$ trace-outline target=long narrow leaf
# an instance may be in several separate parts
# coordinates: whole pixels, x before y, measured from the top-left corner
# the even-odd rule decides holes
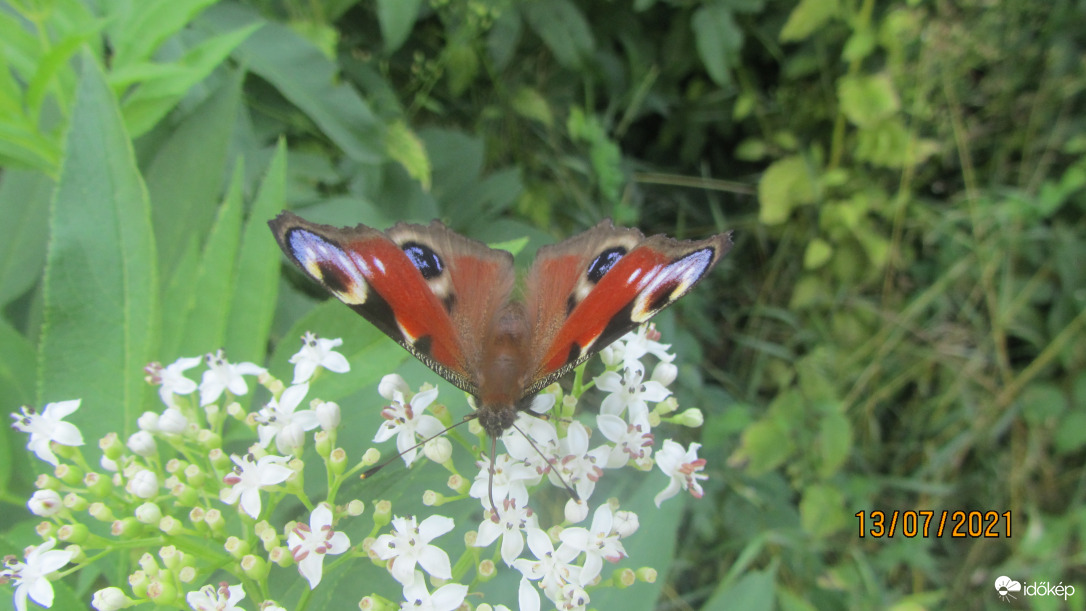
[[[94,57],[84,52],[81,75],[57,189],[51,206],[49,243],[44,281],[44,320],[40,339],[38,403],[81,398],[84,407],[71,418],[82,427],[85,438],[93,439],[135,420],[147,388],[141,372],[157,345],[158,321],[156,253],[148,198],[116,102]]]

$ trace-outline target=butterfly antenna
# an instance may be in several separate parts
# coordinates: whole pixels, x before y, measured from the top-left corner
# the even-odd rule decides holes
[[[550,460],[540,449],[533,440],[514,423],[512,427],[524,437],[535,451],[542,457],[560,481],[574,501],[580,503],[581,499],[577,493],[566,480],[561,473],[555,466],[551,464]]]
[[[467,422],[470,418],[465,419],[446,427],[441,431],[415,444],[409,448],[397,454],[379,465],[372,467],[363,472],[359,479],[365,479],[373,475],[388,465],[400,458],[405,454],[411,451],[419,448],[434,439],[443,435],[450,430]]]
[[[498,513],[494,499],[493,492],[493,482],[495,474],[496,448],[496,437],[491,436],[491,446],[488,485],[488,494],[492,509],[492,519],[496,522],[499,520]]]

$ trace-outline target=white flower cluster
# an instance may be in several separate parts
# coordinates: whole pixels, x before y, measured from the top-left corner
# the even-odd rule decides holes
[[[586,587],[599,583],[604,561],[617,562],[627,555],[621,540],[638,530],[638,517],[630,511],[618,510],[606,501],[596,506],[590,528],[571,526],[588,518],[596,486],[607,470],[630,466],[646,472],[655,463],[670,480],[655,499],[657,506],[683,489],[700,498],[705,460],[697,458],[698,443],[687,448],[668,439],[654,459],[654,429],[675,407],[667,387],[677,375],[668,346],[658,343],[653,327],[644,327],[609,346],[602,354],[610,369],[595,379],[595,386],[607,394],[596,417],[596,427],[607,441],[593,446],[591,430],[578,420],[568,420],[578,396],[563,396],[557,387],[536,397],[531,408],[535,415],[519,412],[514,426],[500,438],[506,452],[482,458],[466,496],[480,500],[484,513],[473,545],[485,548],[500,540],[501,560],[521,573],[518,607],[525,611],[541,608],[540,590],[559,610],[585,609],[590,601]],[[449,555],[429,542],[453,529],[453,520],[434,514],[416,525],[416,517],[393,519],[393,533],[379,536],[370,551],[375,557],[388,561],[388,569],[404,587],[405,600],[412,601],[421,574],[416,565],[436,580],[451,580]],[[423,412],[437,397],[436,389],[426,389],[412,395],[403,379],[391,374],[382,381],[378,392],[392,403],[383,412],[385,419],[374,441],[397,440],[397,448],[408,467],[417,459],[417,444],[441,432],[445,426],[436,418]],[[576,494],[566,503],[564,524],[543,528],[530,505],[533,490],[544,484],[571,489]],[[449,606],[427,608],[456,609],[469,588],[448,583],[441,588]],[[641,360],[649,353],[661,360],[647,381]],[[672,421],[701,425],[700,412],[683,414]],[[542,418],[538,415],[558,412],[559,418]],[[423,446],[429,456],[429,445],[445,438],[437,438]],[[526,543],[531,556],[522,558]]]
[[[449,440],[441,434],[448,423],[426,412],[438,396],[434,387],[414,393],[399,376],[385,376],[378,391],[388,402],[374,442],[396,439],[397,452],[410,467],[423,455],[453,471],[451,496],[429,491],[423,501],[430,505],[461,501],[481,504],[483,517],[456,562],[434,541],[453,530],[453,519],[440,515],[395,517],[390,502],[374,500],[373,529],[337,529],[364,513],[363,501],[335,502],[344,483],[378,462],[379,453],[369,449],[357,464],[349,465],[346,451],[335,446],[341,417],[338,404],[305,397],[322,370],[345,373],[351,366],[335,349],[343,342],[305,334],[302,349],[289,360],[296,367],[289,387],[253,363],[230,363],[222,352],[147,367],[148,381],[157,386],[164,410],[141,415],[136,432],[123,442],[112,434],[102,439],[100,469],[91,468],[78,448],[84,443],[79,429],[63,420],[81,406],[79,399],[48,404],[41,412],[25,407],[15,417],[15,429],[29,434],[28,450],[55,467],[54,476],[42,475],[27,507],[44,520],[37,529],[44,543],[25,550],[23,562],[9,557],[0,579],[14,584],[15,608],[25,611],[27,599],[49,608],[55,598],[50,579],[76,571],[110,553],[128,554],[134,546],[147,548],[124,590],[112,586],[96,591],[91,604],[100,611],[117,610],[148,602],[164,607],[222,611],[241,608],[248,593],[264,611],[284,609],[269,597],[269,576],[276,567],[295,567],[312,591],[321,583],[327,557],[340,556],[335,564],[367,558],[384,566],[403,591],[399,604],[375,593],[362,599],[361,608],[453,610],[461,607],[480,579],[489,579],[498,570],[491,561],[469,562],[477,549],[499,544],[501,560],[520,574],[519,609],[541,609],[540,593],[561,610],[587,609],[590,589],[656,578],[651,569],[603,578],[604,561],[617,562],[627,556],[622,540],[638,531],[639,517],[611,501],[592,500],[606,471],[627,467],[648,472],[655,463],[668,479],[655,504],[685,490],[700,498],[705,461],[697,458],[697,443],[688,448],[668,439],[654,455],[653,428],[664,422],[700,426],[700,411],[677,414],[667,386],[676,376],[673,359],[650,326],[617,342],[602,353],[608,371],[566,396],[557,387],[537,396],[533,415],[519,413],[516,424],[500,440],[503,451],[494,456],[474,456],[478,471],[467,478],[456,473]],[[549,485],[571,491],[562,523],[543,525],[533,507],[538,489]],[[592,385],[606,393],[594,426],[606,441],[593,443],[593,430],[572,417],[579,397]],[[311,501],[302,484],[303,457],[314,452],[324,464],[328,480],[322,500]],[[223,449],[229,419],[246,426],[257,441],[237,454]],[[248,394],[252,375],[272,396],[259,409],[248,413],[236,399]],[[300,519],[273,527],[272,514],[286,499],[308,510]],[[660,360],[647,380],[641,360],[648,353]],[[199,384],[185,374],[202,363],[205,367]],[[352,549],[349,531],[362,543]],[[592,515],[590,527],[576,526]],[[97,534],[107,524],[110,538]]]

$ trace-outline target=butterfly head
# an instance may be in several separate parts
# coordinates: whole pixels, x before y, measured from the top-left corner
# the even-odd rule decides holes
[[[517,407],[511,404],[501,403],[492,404],[483,403],[477,413],[478,422],[490,439],[499,439],[505,431],[512,427],[516,419]]]

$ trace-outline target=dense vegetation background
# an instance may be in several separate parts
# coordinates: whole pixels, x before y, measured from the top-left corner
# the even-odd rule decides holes
[[[659,324],[682,355],[680,404],[702,406],[707,418],[699,440],[711,474],[704,500],[663,506],[674,558],[631,559],[661,569],[660,581],[631,588],[626,609],[1085,608],[1086,539],[1086,240],[1086,125],[1083,104],[1086,11],[1071,0],[890,0],[426,0],[194,0],[93,2],[10,0],[0,11],[0,161],[4,168],[0,190],[0,395],[5,410],[83,396],[80,426],[91,441],[152,406],[141,365],[224,347],[230,357],[282,368],[304,328],[347,338],[358,373],[329,399],[369,406],[384,367],[366,366],[365,352],[383,345],[337,304],[315,305],[318,295],[293,272],[286,273],[264,222],[284,206],[323,223],[376,225],[440,218],[462,233],[493,243],[528,236],[526,254],[610,216],[618,223],[689,238],[733,228],[737,246],[714,274]],[[877,509],[1010,511],[1012,531],[996,538],[862,537],[855,513]],[[0,468],[6,553],[27,544],[24,505],[39,463],[29,464],[21,436],[7,433]],[[999,601],[992,584],[1000,575],[1079,588],[1067,602],[1051,596]],[[71,584],[84,602],[94,583]]]

